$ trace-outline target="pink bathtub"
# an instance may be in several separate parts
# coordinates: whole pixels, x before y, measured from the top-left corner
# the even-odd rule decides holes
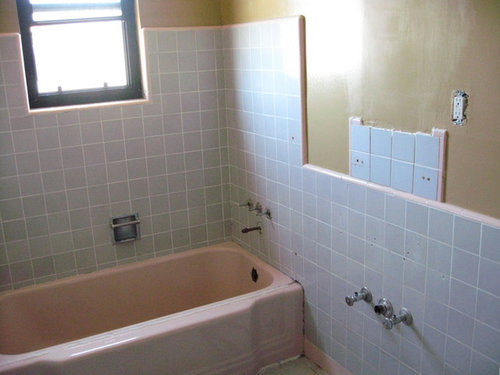
[[[65,279],[37,286],[0,294],[0,374],[67,375],[137,375],[236,374],[255,375],[261,366],[303,353],[302,320],[302,286],[231,242],[212,246]]]

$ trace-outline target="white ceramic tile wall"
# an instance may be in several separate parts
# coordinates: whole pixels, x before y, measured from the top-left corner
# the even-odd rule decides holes
[[[300,85],[297,55],[298,19],[277,21],[223,28],[225,97],[220,90],[220,43],[207,32],[148,32],[153,98],[153,104],[92,111],[69,112],[56,115],[22,116],[24,102],[20,86],[8,73],[18,58],[16,37],[0,37],[0,112],[1,204],[2,220],[0,266],[4,287],[9,285],[13,274],[16,286],[107,265],[162,253],[155,244],[167,243],[170,248],[190,244],[190,236],[214,235],[214,241],[224,238],[224,221],[230,216],[234,239],[304,284],[306,300],[306,336],[354,374],[498,374],[500,339],[500,299],[498,284],[500,280],[500,229],[302,167]],[[122,203],[128,211],[135,202],[149,214],[142,248],[124,249],[119,258],[109,242],[107,222],[110,212],[122,213]],[[359,303],[349,309],[343,299],[364,285],[369,286],[376,298],[387,296],[397,308],[407,306],[415,317],[415,325],[386,331],[367,304]],[[238,205],[249,197],[272,209],[273,221],[257,217]],[[243,226],[256,224],[259,219],[264,227],[263,234],[239,232]],[[227,193],[225,181],[229,159],[231,210],[224,210]],[[227,129],[216,124],[225,117]],[[164,140],[163,146],[155,140],[160,135]],[[216,87],[217,108],[212,94]],[[197,66],[198,82],[192,69]],[[196,110],[183,113],[182,107]]]
[[[29,115],[25,103],[18,46],[19,38],[14,36],[0,36],[0,204],[1,220],[0,243],[0,289],[9,289],[128,262],[224,240],[230,237],[227,151],[224,112],[224,94],[221,33],[219,28],[198,30],[166,31],[147,31],[146,36],[152,101],[148,104],[119,106],[97,109]],[[142,238],[136,242],[115,246],[111,245],[110,216],[134,213],[140,214]]]
[[[392,140],[392,158],[400,161],[404,161],[410,163],[414,163],[415,155],[415,134],[397,131],[394,130]]]
[[[279,44],[282,27],[287,27],[287,36],[299,36],[296,22],[282,23],[276,21],[225,29],[223,35],[226,76],[233,238],[302,283],[305,289],[306,305],[306,334],[309,339],[354,374],[420,374],[424,375],[473,374],[497,375],[500,358],[500,295],[497,290],[500,280],[500,229],[441,210],[301,167],[300,131],[295,117],[265,110],[259,98],[264,98],[278,108],[285,105],[285,96],[294,97],[299,93],[293,89],[286,94],[269,92],[264,95],[260,79],[265,76],[270,80],[276,75],[271,62],[262,61],[263,56],[275,56],[271,46]],[[375,298],[388,297],[398,309],[404,306],[412,311],[415,321],[412,327],[397,327],[390,331],[384,329],[368,304],[360,302],[349,308],[344,301],[345,296],[359,290],[364,284],[371,289]],[[272,210],[272,221],[259,218],[238,205],[249,198],[259,201]],[[411,164],[410,180],[413,175],[413,153],[404,153],[408,145],[414,146],[414,135],[401,134],[403,147],[392,154],[393,160]],[[263,226],[263,233],[240,234],[241,227],[255,225],[259,220]],[[259,78],[254,85],[242,79],[246,71]],[[369,136],[367,142],[358,146],[365,156],[369,150]],[[246,38],[249,34],[252,41],[249,48]]]
[[[373,182],[379,185],[386,186],[432,200],[440,200],[442,186],[438,185],[443,182],[440,177],[443,172],[444,164],[440,166],[440,156],[446,152],[439,147],[445,147],[445,141],[441,145],[439,137],[421,133],[408,133],[362,125],[360,118],[353,117],[349,119],[350,133],[350,175],[357,178]]]

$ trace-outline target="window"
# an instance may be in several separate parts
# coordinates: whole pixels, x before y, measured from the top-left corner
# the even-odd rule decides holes
[[[143,98],[138,42],[135,18],[134,0],[17,0],[29,101],[31,108],[41,108]]]

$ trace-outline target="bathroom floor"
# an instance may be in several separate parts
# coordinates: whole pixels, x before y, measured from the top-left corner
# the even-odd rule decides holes
[[[328,373],[323,370],[317,365],[313,362],[306,358],[303,356],[295,359],[285,360],[285,361],[267,366],[260,370],[257,375],[328,375]]]

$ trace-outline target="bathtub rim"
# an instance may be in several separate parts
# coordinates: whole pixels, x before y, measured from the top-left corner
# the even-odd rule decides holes
[[[0,301],[12,294],[26,293],[34,290],[47,289],[55,285],[69,285],[76,283],[80,280],[94,279],[98,276],[105,276],[125,272],[130,269],[144,268],[151,264],[164,262],[168,258],[173,260],[185,258],[197,252],[209,252],[211,251],[239,253],[248,258],[251,257],[256,259],[261,267],[269,272],[273,275],[271,285],[275,283],[286,283],[291,278],[267,263],[256,255],[245,249],[237,243],[232,241],[227,241],[221,243],[187,250],[176,253],[167,254],[130,263],[122,264],[116,266],[95,271],[88,273],[70,276],[59,279],[48,281],[41,284],[22,287],[18,289],[0,292]],[[277,270],[279,273],[277,276],[273,270]]]
[[[289,288],[303,288],[299,283],[265,262],[256,255],[249,252],[236,243],[232,242],[223,243],[185,251],[143,261],[94,272],[90,274],[79,275],[13,291],[8,291],[9,294],[32,288],[49,287],[55,283],[67,283],[76,282],[81,278],[86,278],[99,273],[106,274],[117,269],[125,271],[140,263],[144,266],[161,258],[172,257],[176,258],[202,251],[218,250],[222,252],[232,252],[241,253],[263,268],[269,269],[273,277],[271,284],[261,289],[172,314],[144,321],[127,326],[29,352],[17,354],[0,354],[0,372],[15,369],[17,365],[21,363],[28,365],[39,361],[49,363],[61,360],[66,360],[101,349],[110,348],[129,342],[145,340],[154,335],[163,333],[162,328],[181,330],[221,316],[222,309],[231,312],[241,311],[251,306],[259,297],[273,294]],[[182,325],[175,327],[167,327],[171,322],[182,318],[185,319]],[[152,327],[157,327],[158,331],[152,331]]]

